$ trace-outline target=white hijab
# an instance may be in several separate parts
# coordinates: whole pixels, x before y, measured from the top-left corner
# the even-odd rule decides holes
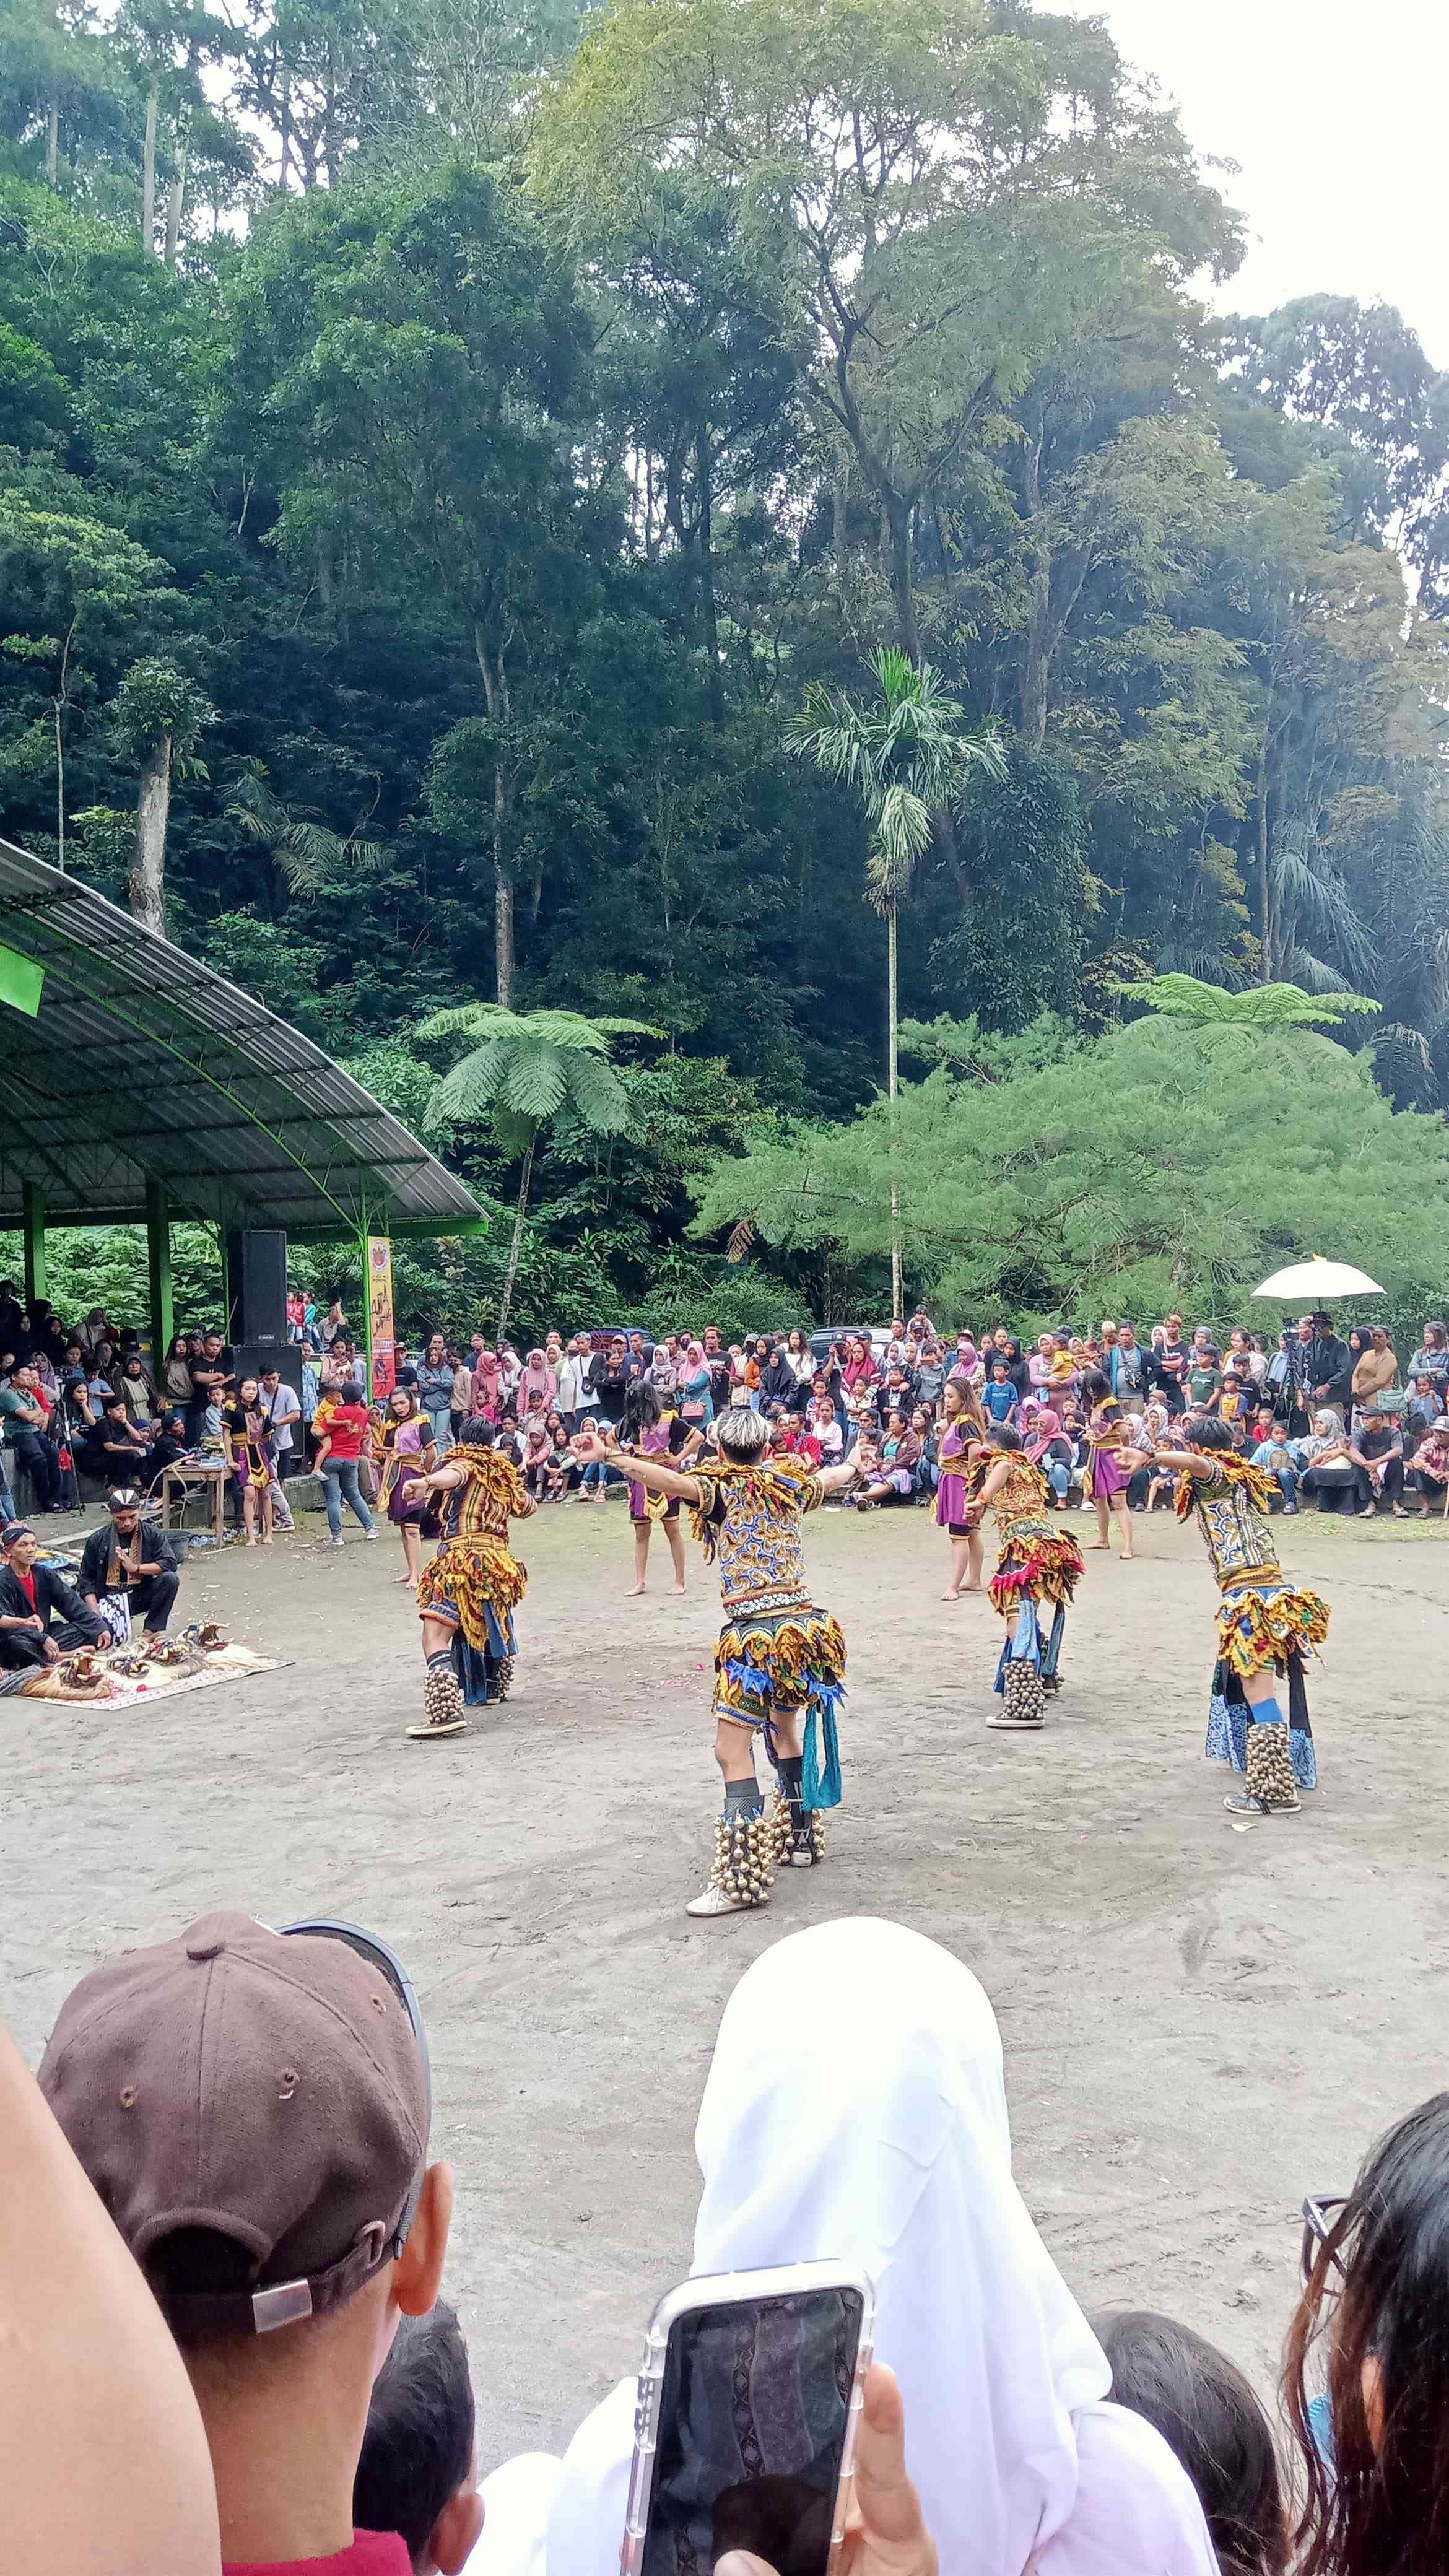
[[[972,1973],[938,1946],[899,1925],[863,1918],[814,1927],[775,1944],[744,1973],[725,2009],[695,2135],[704,2186],[695,2232],[695,2274],[846,2255],[862,2260],[877,2285],[875,2351],[897,2371],[905,2400],[908,2458],[949,2576],[1143,2576],[1216,2576],[1216,2564],[1196,2491],[1160,2436],[1143,2420],[1105,2402],[1111,2376],[1103,2353],[1043,2246],[1013,2181],[1000,2038],[990,2004]],[[580,2426],[564,2461],[548,2524],[546,2576],[615,2576],[626,2505],[635,2389],[626,2381]]]

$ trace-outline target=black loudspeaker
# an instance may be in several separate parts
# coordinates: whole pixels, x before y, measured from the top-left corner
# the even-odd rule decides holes
[[[302,1353],[299,1345],[288,1343],[280,1345],[268,1342],[248,1341],[235,1345],[235,1375],[238,1383],[248,1377],[260,1377],[264,1369],[277,1369],[284,1384],[300,1397],[302,1390]]]
[[[238,1343],[279,1349],[287,1346],[287,1237],[281,1229],[248,1229],[240,1234],[240,1279],[233,1278],[233,1290],[237,1297],[233,1335]]]

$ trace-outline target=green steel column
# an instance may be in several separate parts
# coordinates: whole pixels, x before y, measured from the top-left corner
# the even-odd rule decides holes
[[[169,1206],[164,1184],[149,1177],[146,1184],[146,1210],[152,1367],[158,1381],[174,1332]]]
[[[364,1213],[359,1241],[365,1336],[366,1366],[366,1388],[365,1401],[371,1405],[375,1386],[374,1369],[374,1344],[371,1287],[368,1250],[371,1219]]]
[[[22,1183],[22,1212],[24,1243],[24,1289],[27,1306],[33,1306],[36,1299],[48,1297],[48,1276],[45,1239],[45,1205],[43,1193],[38,1184],[25,1179]]]

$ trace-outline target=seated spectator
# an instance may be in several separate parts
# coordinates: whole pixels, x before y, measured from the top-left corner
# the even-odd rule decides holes
[[[410,2576],[406,2544],[355,2531],[352,2497],[373,2380],[401,2317],[426,2315],[437,2295],[448,2234],[452,2180],[445,2166],[427,2166],[430,2091],[410,1987],[390,1956],[315,1929],[284,1935],[238,1913],[209,1915],[178,1938],[127,1954],[85,1977],[61,2008],[39,2072],[42,2092],[145,2275],[181,2349],[212,2452],[223,2561],[252,2575],[322,2559],[333,2576]]]
[[[49,1411],[41,1398],[35,1369],[29,1365],[18,1365],[0,1386],[0,1413],[4,1427],[4,1444],[17,1465],[26,1471],[34,1490],[36,1515],[54,1512],[60,1508],[60,1462],[58,1445],[48,1436]]]
[[[1348,1436],[1335,1410],[1323,1407],[1313,1415],[1313,1431],[1298,1444],[1303,1466],[1299,1492],[1310,1494],[1318,1512],[1355,1511],[1358,1507],[1358,1482],[1361,1471],[1350,1454]]]
[[[1442,2320],[1449,2312],[1449,2096],[1441,2092],[1397,2123],[1369,2154],[1346,2199],[1304,2202],[1303,2293],[1288,2335],[1283,2395],[1297,2454],[1303,2508],[1294,2538],[1299,2566],[1317,2576],[1430,2576],[1446,2564],[1447,2495],[1443,2428],[1449,2421],[1449,2364]]]
[[[893,1410],[908,1414],[914,1402],[914,1381],[912,1375],[900,1361],[888,1365],[878,1399],[878,1408],[883,1415]]]
[[[905,1413],[896,1407],[888,1411],[878,1449],[879,1464],[866,1480],[845,1498],[857,1509],[870,1509],[886,1503],[911,1500],[915,1487],[915,1471],[921,1455],[921,1440],[910,1428]]]
[[[561,1413],[556,1411],[547,1417],[545,1426],[550,1440],[551,1452],[545,1480],[544,1499],[553,1502],[563,1501],[577,1479],[578,1472],[573,1462],[569,1447],[570,1432]]]
[[[179,1590],[176,1553],[168,1534],[157,1521],[145,1518],[139,1492],[123,1488],[108,1495],[108,1523],[87,1536],[82,1551],[77,1588],[85,1605],[115,1637],[129,1635],[140,1620],[148,1636],[165,1634]]]
[[[548,1479],[553,1460],[553,1444],[548,1428],[547,1417],[541,1411],[530,1414],[522,1435],[522,1469],[526,1490],[537,1500],[545,1500],[548,1490]]]
[[[1060,1418],[1052,1408],[1043,1405],[1038,1411],[1030,1436],[1025,1443],[1026,1455],[1047,1476],[1055,1508],[1066,1508],[1070,1494],[1075,1458],[1072,1443],[1063,1436]]]
[[[115,1387],[133,1424],[144,1427],[156,1420],[159,1410],[156,1391],[139,1355],[133,1352],[123,1363]]]
[[[1402,1501],[1404,1473],[1403,1443],[1397,1419],[1392,1415],[1361,1415],[1349,1446],[1349,1456],[1358,1472],[1357,1488],[1360,1512],[1373,1517],[1381,1500],[1388,1502],[1393,1517],[1407,1517]]]
[[[896,2374],[909,2432],[911,2470],[947,2576],[978,2570],[1020,2576],[1039,2551],[1043,2576],[1216,2576],[1202,2507],[1186,2473],[1151,2423],[1106,2401],[1112,2377],[1104,2355],[1040,2239],[1014,2182],[1000,2038],[988,1999],[968,1969],[934,1944],[898,1925],[860,1918],[817,1926],[771,1945],[737,1983],[725,2009],[694,2137],[704,2184],[693,2239],[697,2275],[820,2259],[858,2259],[877,2282],[874,2349]],[[547,2516],[549,2565],[570,2576],[610,2576],[616,2570],[634,2433],[636,2382],[629,2378],[593,2412],[572,2441]]]
[[[103,1648],[112,1644],[111,1632],[100,1616],[90,1609],[59,1571],[40,1562],[41,1541],[27,1524],[13,1520],[4,1530],[0,1545],[0,1667],[13,1672],[58,1663],[62,1654],[86,1646]]]
[[[923,1403],[912,1409],[909,1427],[919,1443],[919,1454],[915,1471],[915,1489],[921,1493],[934,1494],[938,1481],[938,1463],[934,1420],[931,1406]]]
[[[353,2520],[356,2528],[401,2535],[415,2576],[459,2576],[477,2543],[483,2526],[483,2503],[477,2488],[474,2400],[466,2345],[455,2312],[440,2299],[426,2316],[404,2317],[374,2386],[353,2491]]]
[[[823,1380],[818,1378],[806,1418],[808,1434],[819,1446],[822,1463],[832,1463],[841,1457],[844,1446],[844,1433],[840,1417]]]
[[[1288,1442],[1286,1421],[1271,1422],[1267,1435],[1256,1441],[1251,1452],[1251,1463],[1272,1477],[1282,1497],[1285,1514],[1296,1514],[1298,1507],[1298,1472],[1294,1453]]]
[[[167,1412],[160,1417],[147,1457],[145,1489],[150,1496],[159,1495],[164,1474],[189,1454],[185,1443],[183,1418],[179,1413]]]
[[[1123,2311],[1092,2320],[1112,2372],[1111,2400],[1153,2423],[1189,2475],[1201,2501],[1222,2576],[1282,2576],[1288,2564],[1288,2528],[1272,2427],[1248,2380],[1224,2353],[1189,2327],[1150,2312]]]
[[[1433,1506],[1444,1498],[1449,1487],[1449,1416],[1441,1418],[1421,1439],[1412,1459],[1409,1478],[1420,1497],[1420,1517],[1429,1517]]]
[[[121,1396],[113,1394],[105,1399],[98,1419],[82,1444],[79,1460],[85,1472],[109,1487],[139,1483],[148,1470],[150,1446],[142,1432],[133,1425]]]

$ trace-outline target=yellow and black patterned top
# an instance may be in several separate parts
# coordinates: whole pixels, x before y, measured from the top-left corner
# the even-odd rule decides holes
[[[1206,1477],[1181,1477],[1176,1500],[1177,1517],[1185,1519],[1195,1512],[1219,1585],[1252,1577],[1274,1582],[1282,1578],[1268,1519],[1270,1484],[1262,1472],[1234,1454],[1208,1453],[1212,1473]]]
[[[801,1514],[821,1506],[825,1496],[809,1463],[786,1456],[756,1466],[722,1460],[706,1469],[691,1467],[689,1471],[699,1488],[700,1501],[691,1511],[691,1525],[709,1560],[718,1556],[723,1604],[727,1611],[747,1608],[758,1613],[813,1606],[807,1585],[799,1525]]]
[[[1050,1512],[1050,1486],[1044,1473],[1020,1452],[991,1452],[983,1452],[987,1471],[1005,1458],[1009,1471],[1005,1484],[993,1495],[990,1505],[1004,1546],[1021,1538],[1055,1534]]]
[[[465,1471],[466,1482],[447,1491],[442,1499],[444,1541],[490,1538],[507,1540],[510,1517],[525,1515],[529,1502],[520,1472],[510,1460],[491,1448],[457,1446],[447,1454],[444,1465]]]

